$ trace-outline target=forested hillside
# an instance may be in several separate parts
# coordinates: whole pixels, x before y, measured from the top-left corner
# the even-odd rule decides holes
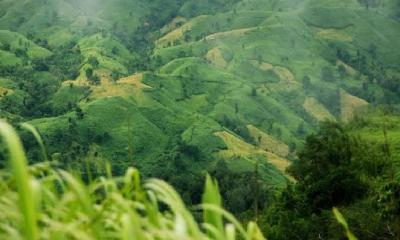
[[[341,227],[332,216],[331,211],[333,207],[338,207],[346,217],[350,227],[358,239],[398,239],[400,235],[400,179],[399,116],[380,111],[375,111],[357,119],[345,126],[334,123],[325,123],[317,133],[307,137],[304,149],[299,153],[299,157],[289,169],[290,174],[298,181],[294,184],[290,184],[273,200],[266,204],[265,210],[261,214],[262,219],[259,223],[270,239],[342,239],[343,233]]]
[[[396,125],[400,101],[400,0],[150,0],[0,0],[0,116],[18,128],[30,161],[35,164],[44,160],[41,147],[30,133],[18,127],[20,123],[27,123],[37,128],[45,145],[48,159],[58,163],[58,167],[77,171],[85,182],[105,174],[106,164],[110,162],[113,176],[121,176],[130,166],[139,169],[144,178],[157,177],[167,181],[177,188],[186,204],[200,203],[206,172],[218,179],[225,207],[245,220],[260,214],[260,227],[272,239],[317,239],[338,239],[338,225],[331,219],[331,207],[342,205],[350,223],[357,224],[354,230],[363,239],[395,239],[399,237],[398,220],[386,218],[383,208],[391,208],[387,216],[393,217],[397,208],[385,203],[374,211],[376,222],[366,222],[365,209],[371,208],[381,194],[396,194],[398,169],[388,167],[399,158],[394,150],[398,139]],[[0,144],[0,167],[6,167],[7,153]],[[376,148],[370,148],[366,142],[375,141]],[[359,135],[360,140],[353,140],[354,135]]]

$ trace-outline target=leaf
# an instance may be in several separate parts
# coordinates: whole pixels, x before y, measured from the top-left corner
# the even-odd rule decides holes
[[[222,203],[221,197],[219,191],[218,184],[212,180],[210,176],[208,175],[207,174],[205,186],[205,190],[202,199],[202,203],[204,204],[208,204],[218,206],[216,207],[221,207]],[[218,212],[212,211],[205,209],[204,212],[204,222],[214,226],[219,232],[224,232],[222,215]],[[208,234],[210,238],[216,239],[217,236],[209,231]]]
[[[27,163],[27,159],[20,139],[12,127],[12,126],[5,122],[0,120],[0,134],[3,136],[3,140],[9,151],[9,157],[12,168],[13,174],[18,190],[19,198],[19,202],[23,216],[24,222],[25,231],[25,235],[26,239],[33,240],[38,239],[37,222],[37,209],[35,205],[36,201],[35,200],[34,194],[31,188],[31,177],[29,173]]]
[[[359,240],[355,236],[350,230],[347,222],[343,216],[337,208],[333,208],[333,213],[338,222],[342,225],[345,230],[347,236],[349,240]]]

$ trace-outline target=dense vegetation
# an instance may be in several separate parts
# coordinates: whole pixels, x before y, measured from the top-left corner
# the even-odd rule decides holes
[[[331,207],[339,207],[346,217],[355,235],[362,239],[397,239],[400,235],[400,204],[400,181],[398,142],[398,137],[392,138],[399,133],[398,122],[398,116],[383,116],[376,112],[374,117],[364,118],[346,126],[342,126],[336,123],[325,123],[319,132],[308,137],[304,149],[299,153],[299,157],[288,170],[297,181],[295,184],[291,184],[276,197],[276,202],[269,206],[264,213],[265,230],[270,239],[341,239],[342,233],[338,225],[331,215]],[[390,135],[386,131],[391,131]]]
[[[53,167],[51,162],[42,163],[28,168],[22,144],[11,126],[4,122],[0,122],[0,133],[8,150],[12,174],[4,171],[0,172],[1,183],[0,188],[1,197],[0,206],[2,213],[0,219],[0,235],[2,239],[125,239],[199,239],[249,239],[262,240],[264,237],[255,223],[249,223],[246,229],[230,214],[221,208],[221,198],[218,191],[218,185],[208,175],[202,200],[202,205],[198,207],[198,211],[202,210],[204,223],[199,224],[195,221],[195,217],[191,214],[173,188],[165,182],[155,179],[149,180],[142,186],[138,170],[132,168],[128,169],[125,175],[115,179],[108,168],[107,175],[86,184],[77,176],[62,170],[57,170]],[[37,134],[36,130],[32,130],[33,134]]]
[[[263,232],[271,239],[340,239],[344,235],[330,213],[333,207],[339,207],[360,239],[396,239],[399,235],[397,214],[398,186],[397,124],[400,104],[400,51],[400,0],[394,0],[177,0],[0,0],[0,117],[13,124],[21,136],[30,164],[39,164],[47,159],[57,162],[56,168],[75,172],[86,183],[111,174],[105,168],[109,162],[112,176],[122,176],[132,167],[139,170],[143,179],[160,178],[174,186],[188,205],[201,203],[205,176],[209,173],[218,180],[225,207],[242,221],[257,220]],[[22,122],[35,127],[43,138],[43,145],[21,126]],[[7,151],[0,144],[0,168],[6,167]]]

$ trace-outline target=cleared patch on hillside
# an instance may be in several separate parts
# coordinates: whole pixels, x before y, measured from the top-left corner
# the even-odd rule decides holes
[[[216,47],[207,52],[205,58],[216,66],[219,67],[224,68],[228,66],[228,62],[223,57],[221,49],[218,47]]]
[[[133,94],[137,97],[141,98],[143,89],[148,89],[152,87],[142,83],[143,73],[139,73],[128,77],[122,78],[115,83],[105,82],[98,86],[92,86],[93,93],[92,91],[91,97],[96,99],[108,97],[113,97],[120,96],[124,97]]]
[[[134,90],[133,86],[128,86],[120,84],[103,84],[101,85],[92,87],[92,92],[90,96],[91,99],[99,99],[104,98],[122,96],[120,97],[126,96],[133,93],[135,91]]]
[[[289,69],[282,67],[276,66],[275,68],[274,66],[274,71],[280,78],[288,83],[297,83],[293,74]]]
[[[258,147],[252,145],[244,141],[232,134],[226,131],[215,132],[214,135],[220,137],[225,143],[228,148],[227,150],[223,150],[218,153],[225,158],[230,158],[239,156],[247,158],[251,157],[255,155],[259,155],[264,156],[267,161],[273,165],[284,174],[286,169],[290,164],[288,160],[277,155],[271,152],[266,151]]]
[[[263,71],[273,70],[280,78],[282,80],[291,83],[297,83],[295,79],[294,74],[288,69],[284,67],[279,66],[275,66],[270,63],[266,62],[260,62],[256,60],[250,60],[250,63],[254,66],[258,68]]]
[[[206,35],[205,40],[210,41],[217,40],[222,38],[231,37],[239,37],[243,36],[249,32],[257,29],[257,27],[254,27],[250,28],[245,28],[228,31],[215,33],[207,36]]]
[[[353,37],[342,31],[337,29],[324,29],[318,28],[317,31],[317,36],[324,39],[339,41],[349,42],[353,41]]]
[[[258,147],[265,150],[266,151],[271,152],[278,155],[282,157],[287,157],[289,154],[289,146],[284,143],[276,139],[270,135],[266,133],[252,125],[247,125],[247,127],[251,135],[257,143]]]
[[[98,75],[100,79],[101,84],[108,84],[113,82],[112,78],[111,77],[111,73],[113,72],[107,69],[98,69],[96,70],[95,71],[96,75]]]
[[[337,60],[336,65],[337,67],[342,66],[343,66],[347,73],[349,75],[353,77],[359,78],[364,81],[368,81],[368,77],[359,72],[351,66],[347,64],[340,60]]]
[[[343,90],[340,91],[341,109],[341,119],[346,122],[352,120],[357,113],[362,110],[369,105],[369,103],[363,99],[357,97],[350,94]]]
[[[190,31],[195,24],[200,21],[208,17],[208,16],[203,15],[195,18],[181,26],[173,30],[162,37],[158,40],[156,41],[156,45],[159,46],[163,47],[167,46],[171,44],[175,41],[180,40],[183,36],[185,32]]]
[[[256,60],[250,60],[249,62],[255,67],[256,67],[263,71],[272,71],[278,76],[280,80],[279,83],[273,83],[269,84],[272,88],[272,89],[280,91],[289,91],[297,89],[302,86],[301,85],[300,83],[296,81],[294,74],[288,69],[284,67],[280,66],[275,66],[270,63],[266,62],[260,62]]]
[[[232,134],[226,131],[222,131],[220,132],[216,132],[215,135],[219,137],[224,141],[228,148],[228,150],[224,150],[220,152],[223,153],[230,157],[236,155],[244,156],[248,156],[252,152],[256,150],[256,147],[244,141]]]
[[[287,175],[286,170],[289,167],[290,163],[287,159],[281,157],[273,153],[269,152],[265,152],[265,155],[269,163],[270,163],[276,167],[279,170],[286,176],[290,179],[294,179],[291,176]]]
[[[142,84],[143,77],[143,73],[139,73],[135,74],[125,78],[121,78],[118,82],[124,84],[130,84],[135,86],[135,92],[137,96],[140,96],[142,93],[143,89],[147,89],[151,88],[150,86],[143,83]]]
[[[258,61],[252,60],[252,63],[258,65],[259,68],[264,71],[273,70],[274,68],[274,66],[272,64],[264,62],[258,63],[256,62]]]
[[[320,102],[316,99],[312,97],[307,97],[304,102],[303,105],[304,108],[307,113],[311,116],[318,121],[330,120],[334,121],[336,119],[335,118]]]
[[[139,73],[123,78],[119,79],[118,82],[121,83],[131,84],[135,85],[138,89],[151,88],[151,87],[143,83],[142,84],[143,76],[144,76],[143,73]]]
[[[337,60],[337,66],[343,66],[347,73],[352,76],[356,76],[358,74],[357,70],[356,70],[352,67],[349,65],[345,63],[340,60]]]

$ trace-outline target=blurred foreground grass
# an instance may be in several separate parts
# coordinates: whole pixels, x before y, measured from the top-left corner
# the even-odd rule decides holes
[[[252,221],[245,227],[236,220],[234,216],[222,209],[220,196],[217,183],[207,176],[206,185],[202,204],[189,211],[176,191],[168,184],[160,180],[152,179],[142,183],[137,169],[129,168],[123,177],[112,177],[110,168],[107,169],[108,174],[88,183],[84,182],[79,175],[55,168],[53,163],[47,161],[33,166],[28,166],[26,156],[20,140],[13,128],[6,122],[0,121],[0,132],[2,143],[6,146],[10,169],[0,170],[0,239],[52,239],[125,239],[252,239],[256,240],[264,238],[257,225]],[[27,126],[22,126],[27,130],[31,131],[43,147],[37,132]],[[203,213],[203,220],[195,219],[193,212]]]

